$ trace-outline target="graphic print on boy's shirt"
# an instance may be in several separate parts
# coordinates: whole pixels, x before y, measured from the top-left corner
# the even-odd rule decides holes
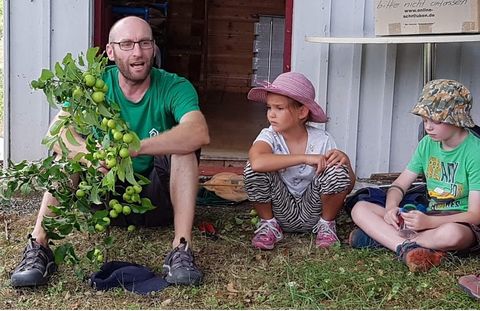
[[[426,173],[427,173],[426,177],[429,181],[429,184],[434,187],[429,187],[428,195],[431,199],[430,206],[430,210],[447,210],[460,208],[460,201],[456,199],[464,196],[464,189],[462,184],[456,183],[456,180],[459,164],[458,162],[443,162],[435,157],[431,157],[429,161]]]

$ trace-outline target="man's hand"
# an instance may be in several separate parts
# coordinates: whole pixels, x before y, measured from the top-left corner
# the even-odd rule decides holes
[[[105,161],[101,160],[103,161],[99,161],[99,166],[98,171],[102,173],[104,175],[108,174],[109,170],[110,170],[107,166]]]

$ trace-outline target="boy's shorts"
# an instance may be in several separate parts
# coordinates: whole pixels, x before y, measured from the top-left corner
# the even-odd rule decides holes
[[[354,205],[359,201],[365,201],[376,204],[385,208],[386,196],[386,190],[372,187],[368,187],[360,189],[346,200],[345,207],[346,211],[350,215]],[[428,205],[428,200],[425,194],[426,193],[424,185],[420,185],[411,188],[408,190],[399,205],[402,206],[406,204],[421,204]],[[463,250],[452,251],[451,253],[461,257],[480,254],[480,226],[462,222],[457,223],[470,228],[476,239],[475,243],[468,248]],[[427,215],[444,216],[454,214],[459,212],[427,212]]]

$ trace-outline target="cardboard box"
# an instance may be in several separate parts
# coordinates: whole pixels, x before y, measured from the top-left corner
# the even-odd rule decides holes
[[[480,21],[479,4],[480,0],[375,0],[375,35],[379,36],[398,35],[427,34],[470,33],[476,33],[480,32]]]

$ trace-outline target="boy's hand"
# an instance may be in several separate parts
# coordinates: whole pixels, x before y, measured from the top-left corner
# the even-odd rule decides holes
[[[387,209],[384,216],[384,220],[386,223],[391,225],[397,230],[399,229],[399,225],[398,212],[399,208],[397,207],[395,208],[391,208]]]
[[[349,163],[349,159],[347,155],[343,152],[337,149],[331,149],[325,154],[326,160],[326,165],[329,167],[335,165],[339,166],[348,164]]]
[[[401,213],[402,218],[403,217],[406,227],[413,230],[418,231],[432,228],[432,224],[430,222],[430,216],[427,215],[419,211],[414,210],[406,213]]]

